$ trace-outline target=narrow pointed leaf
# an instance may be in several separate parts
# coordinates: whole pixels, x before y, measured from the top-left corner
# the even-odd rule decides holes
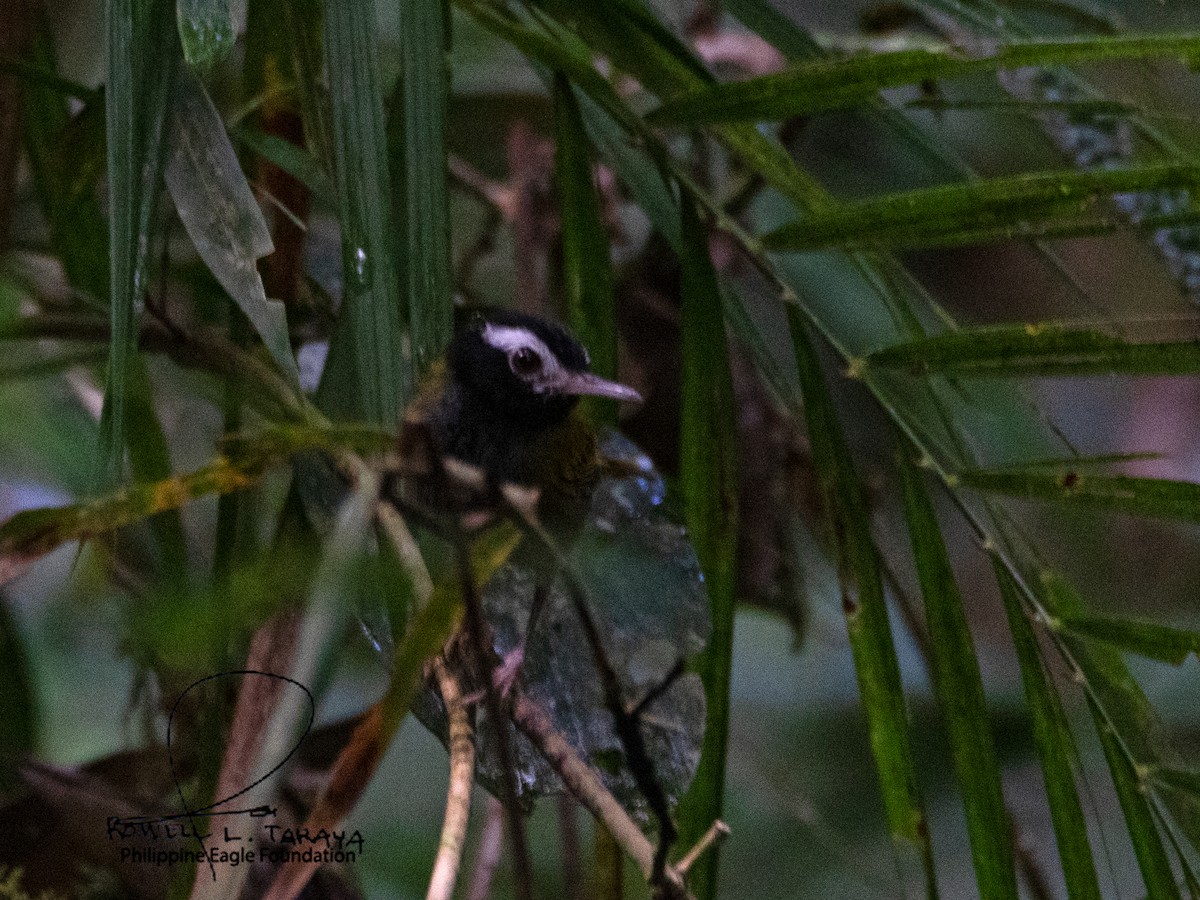
[[[812,446],[814,463],[836,555],[843,594],[842,601],[862,699],[867,718],[871,747],[879,775],[889,829],[902,861],[914,852],[919,856],[931,895],[936,893],[932,852],[924,809],[916,777],[899,666],[889,624],[885,596],[867,509],[820,365],[819,359],[798,311],[789,306],[789,321],[804,398],[807,429]]]
[[[126,397],[130,359],[136,352],[137,325],[147,287],[146,263],[159,180],[166,154],[165,124],[179,50],[166,0],[108,0],[106,11],[108,42],[108,78],[105,91],[108,189],[109,194],[111,339],[97,476],[100,486],[116,484],[122,477],[126,442]]]
[[[1018,896],[1012,839],[1001,787],[1001,778],[992,737],[983,685],[963,605],[934,510],[914,463],[903,453],[900,460],[906,518],[925,604],[933,682],[948,735],[956,775],[962,793],[971,848],[980,895],[991,898],[1014,898]]]
[[[656,124],[705,124],[709,123],[771,121],[860,104],[874,97],[882,89],[940,79],[959,78],[974,74],[1038,65],[1064,65],[1125,59],[1176,58],[1189,63],[1200,55],[1200,36],[1193,34],[1161,34],[1027,42],[1004,45],[988,55],[971,59],[956,51],[905,50],[807,62],[783,72],[720,85],[672,98],[649,117]]]
[[[617,348],[610,249],[593,175],[592,161],[585,128],[574,91],[565,77],[560,74],[554,80],[556,159],[555,177],[562,223],[564,285],[568,320],[575,334],[589,351],[592,371],[612,380],[617,374]],[[616,425],[616,404],[611,401],[591,403],[601,422]]]
[[[1060,627],[1077,636],[1105,642],[1122,650],[1175,665],[1180,665],[1192,654],[1200,655],[1200,632],[1175,628],[1151,622],[1117,618],[1088,616],[1076,616],[1061,620]]]
[[[224,124],[199,80],[188,70],[182,70],[177,80],[171,113],[172,132],[170,153],[164,176],[176,209],[197,251],[215,277],[252,324],[278,366],[295,385],[300,379],[290,342],[285,308],[282,301],[267,299],[256,261],[274,250],[265,219],[241,169]]]
[[[332,339],[318,401],[325,408],[349,418],[361,418],[378,425],[391,425],[405,402],[410,382],[409,363],[402,344],[400,284],[396,253],[399,246],[391,214],[391,183],[385,151],[386,145],[382,98],[379,82],[374,4],[365,0],[338,0],[325,4],[325,49],[333,111],[334,150],[343,260],[343,298],[338,327]]]
[[[302,183],[319,202],[332,208],[336,206],[336,192],[330,174],[313,154],[283,138],[251,127],[244,126],[236,130],[236,139]]]
[[[1161,900],[1174,900],[1181,897],[1166,850],[1159,834],[1146,792],[1136,770],[1094,702],[1089,702],[1101,742],[1146,888],[1149,896]]]
[[[236,39],[235,26],[230,0],[177,0],[177,21],[184,57],[190,65],[199,71],[204,72],[223,59],[232,51]]]
[[[1200,182],[1200,168],[1186,164],[1162,164],[1122,170],[1051,172],[1019,175],[917,190],[854,203],[812,214],[775,230],[762,239],[767,248],[783,250],[811,250],[846,244],[890,246],[927,246],[957,242],[959,232],[998,235],[1011,228],[1011,237],[1024,237],[1033,230],[1033,223],[1049,219],[1079,221],[1082,203],[1115,193],[1179,187],[1196,187]]]
[[[871,354],[865,359],[868,365],[907,369],[913,372],[1001,377],[1125,374],[1134,375],[1183,375],[1200,373],[1200,342],[1132,343],[1102,332],[1070,329],[1054,323],[1024,324],[964,329],[889,347]]]
[[[348,426],[328,429],[296,426],[271,428],[253,437],[226,441],[225,452],[200,469],[149,484],[138,484],[96,500],[62,507],[26,510],[0,524],[0,584],[6,583],[39,557],[72,540],[83,540],[121,528],[162,512],[177,509],[199,497],[241,490],[253,484],[267,469],[284,463],[295,453],[306,450],[338,451],[346,448],[378,453],[392,444],[394,438],[379,430]]]
[[[1190,522],[1200,522],[1200,484],[1172,480],[1083,473],[1068,469],[1061,471],[992,469],[963,471],[958,477],[962,485],[986,492],[1011,496]]]
[[[729,690],[732,661],[736,568],[737,466],[735,454],[735,410],[719,287],[709,254],[707,234],[690,199],[682,201],[681,252],[682,337],[681,477],[685,522],[705,576],[712,618],[710,641],[696,666],[704,683],[708,718],[698,771],[679,808],[680,845],[691,847],[722,814],[729,724]],[[714,848],[693,868],[690,883],[699,898],[716,897],[717,855]]]
[[[1087,832],[1087,826],[1074,777],[1078,754],[1060,697],[1050,674],[1043,665],[1032,626],[1021,604],[1016,588],[1007,572],[997,562],[995,569],[1016,652],[1048,800],[1059,855],[1070,900],[1099,900],[1102,896]]]
[[[450,232],[445,129],[448,74],[446,68],[448,26],[444,0],[401,0],[399,5],[401,67],[397,89],[400,102],[397,112],[403,127],[394,143],[402,150],[395,171],[403,219],[399,224],[404,236],[403,266],[412,339],[414,373],[418,378],[443,351],[452,333],[453,321],[450,276]]]

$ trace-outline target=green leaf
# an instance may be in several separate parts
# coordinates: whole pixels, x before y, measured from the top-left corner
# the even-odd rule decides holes
[[[1028,66],[1075,64],[1126,59],[1177,58],[1189,64],[1200,55],[1200,36],[1188,33],[1081,38],[1056,41],[1031,41],[1004,45],[984,57],[968,58],[957,52],[920,49],[858,55],[803,63],[786,71],[688,92],[671,100],[648,116],[654,124],[688,124],[771,121],[856,105],[871,99],[882,89]]]
[[[983,685],[965,611],[935,513],[915,464],[902,452],[899,463],[903,486],[905,513],[925,605],[933,683],[947,730],[956,774],[962,793],[978,887],[983,898],[1018,897],[1012,840],[1001,785],[1001,777],[990,727]]]
[[[402,130],[390,142],[399,152],[395,171],[404,245],[403,267],[405,273],[415,375],[419,378],[445,349],[454,327],[450,273],[450,232],[446,150],[447,45],[449,29],[444,0],[401,0],[399,7],[401,68],[397,85],[398,106],[396,111]]]
[[[232,51],[236,37],[234,20],[229,0],[177,0],[177,15],[178,29],[185,60],[199,72],[204,72],[223,59]]]
[[[332,340],[317,402],[327,409],[335,407],[343,417],[360,418],[378,425],[393,424],[408,395],[411,374],[401,335],[402,317],[396,234],[391,213],[391,183],[385,151],[386,141],[375,37],[375,6],[368,0],[340,0],[326,4],[325,49],[333,111],[334,153],[342,239],[344,296],[337,329]]]
[[[1070,329],[1054,322],[1023,325],[1004,325],[964,329],[885,348],[866,357],[866,365],[907,369],[911,372],[1000,377],[1038,376],[1086,376],[1118,373],[1132,375],[1179,375],[1200,373],[1200,342],[1194,341],[1142,344],[1132,343],[1102,332]]]
[[[336,193],[330,174],[313,154],[280,137],[249,126],[241,126],[234,133],[238,141],[305,185],[319,202],[331,208],[336,207],[337,202]]]
[[[1022,607],[1016,586],[997,560],[994,566],[1015,647],[1051,814],[1059,854],[1070,900],[1099,900],[1102,896],[1073,772],[1078,756],[1068,721],[1052,677],[1043,665],[1032,626]]]
[[[1074,616],[1061,620],[1059,626],[1064,630],[1078,636],[1095,640],[1099,640],[1123,650],[1179,666],[1192,654],[1200,655],[1200,632],[1175,628],[1152,622],[1118,618],[1090,616]]]
[[[1154,190],[1172,187],[1196,187],[1200,182],[1200,168],[1189,164],[1166,164],[1121,170],[1052,172],[1020,175],[916,190],[853,203],[813,214],[785,225],[762,238],[766,247],[781,250],[812,250],[830,246],[870,246],[923,247],[959,243],[982,236],[1028,237],[1042,220],[1078,222],[1082,203],[1115,193]]]
[[[1183,521],[1200,522],[1200,485],[1181,481],[1113,475],[1084,474],[1068,468],[1055,473],[1038,470],[981,469],[963,471],[956,476],[962,485],[986,492],[1011,496]]]
[[[285,463],[292,455],[307,450],[339,451],[347,448],[379,453],[394,443],[394,437],[378,430],[352,426],[321,428],[305,426],[275,426],[252,437],[226,440],[223,453],[208,465],[194,471],[152,483],[135,485],[92,501],[62,507],[26,510],[0,524],[0,585],[8,582],[36,559],[70,540],[84,540],[121,528],[167,510],[175,510],[197,498],[249,488],[267,469]]]
[[[1128,830],[1149,897],[1165,900],[1181,897],[1168,857],[1157,828],[1151,807],[1140,777],[1099,708],[1089,696],[1089,704],[1127,825]]]
[[[556,156],[555,178],[562,224],[563,260],[565,295],[568,322],[590,354],[592,371],[612,380],[617,375],[617,346],[613,291],[613,278],[608,235],[605,228],[593,175],[592,161],[585,127],[574,91],[564,76],[555,75],[554,86]],[[592,402],[589,407],[601,422],[615,426],[617,405],[614,401]]]
[[[916,775],[898,661],[889,626],[887,608],[869,516],[841,427],[807,328],[795,307],[788,307],[789,322],[805,404],[805,417],[813,454],[813,461],[838,565],[844,611],[870,737],[871,748],[878,771],[890,831],[902,862],[912,850],[919,854],[931,896],[937,892],[928,827]]]
[[[107,222],[96,196],[96,185],[105,168],[104,98],[96,93],[73,119],[69,116],[66,101],[53,86],[28,83],[22,93],[22,133],[39,204],[50,227],[51,248],[61,261],[69,283],[97,304],[105,303],[109,295],[108,261],[109,257]],[[40,5],[33,7],[34,26],[28,54],[33,65],[50,72],[57,68],[53,33],[44,8]]]
[[[111,486],[121,479],[124,469],[124,450],[127,442],[126,397],[130,361],[136,352],[137,326],[147,285],[146,258],[151,241],[153,218],[160,175],[166,155],[165,122],[177,65],[178,45],[166,0],[108,0],[106,7],[108,43],[108,80],[105,89],[110,247],[111,338],[97,474],[99,486]]]
[[[722,815],[729,723],[729,688],[732,663],[737,544],[737,465],[735,453],[735,409],[719,287],[709,254],[707,234],[701,224],[694,204],[689,197],[682,202],[681,288],[681,338],[682,372],[680,476],[686,525],[704,573],[711,608],[712,630],[707,647],[696,665],[704,684],[708,718],[698,772],[679,809],[680,839],[683,846],[691,846]],[[711,851],[693,868],[690,882],[698,897],[715,898],[717,887],[717,852]]]
[[[171,150],[163,176],[184,227],[205,264],[252,324],[278,366],[295,386],[299,384],[299,374],[291,347],[285,307],[281,301],[267,299],[256,261],[274,250],[270,232],[240,166],[222,120],[197,77],[189,70],[182,70],[177,80],[171,113],[172,131]]]

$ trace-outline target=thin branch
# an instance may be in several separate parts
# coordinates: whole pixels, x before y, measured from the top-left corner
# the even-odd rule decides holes
[[[675,867],[681,876],[685,876],[704,853],[720,844],[732,831],[724,821],[717,820],[700,839],[678,862]]]
[[[512,715],[513,723],[532,743],[562,780],[569,791],[609,832],[614,839],[638,865],[647,881],[651,880],[655,869],[656,848],[603,783],[597,773],[585,762],[562,734],[557,730],[544,709],[526,696],[517,696]],[[687,896],[682,879],[672,866],[666,866],[663,873],[663,883],[677,896]]]
[[[461,864],[469,817],[474,774],[475,749],[473,729],[458,678],[450,671],[442,657],[436,657],[431,664],[447,712],[449,744],[450,770],[445,813],[439,846],[427,894],[427,900],[451,900]]]
[[[533,874],[523,815],[519,805],[516,782],[516,762],[499,696],[491,676],[495,661],[475,582],[469,542],[460,534],[453,542],[457,558],[464,610],[463,634],[466,639],[467,655],[473,662],[475,684],[483,686],[485,707],[494,737],[495,749],[501,765],[503,802],[507,819],[512,847],[516,894],[522,900],[533,900]]]

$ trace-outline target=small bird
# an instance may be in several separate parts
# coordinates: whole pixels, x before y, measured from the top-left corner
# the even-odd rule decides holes
[[[401,456],[418,449],[417,479],[407,479],[404,486],[421,505],[436,512],[456,511],[454,501],[419,476],[438,470],[430,458],[455,460],[480,470],[491,485],[514,484],[539,491],[538,519],[566,544],[586,519],[592,493],[603,469],[593,427],[577,410],[580,396],[593,396],[623,401],[641,401],[636,390],[590,373],[588,351],[562,327],[534,316],[503,309],[474,314],[470,322],[456,333],[443,359],[434,366],[406,410],[401,431]]]
[[[504,483],[537,490],[537,518],[560,548],[568,550],[586,522],[593,493],[605,468],[592,424],[577,409],[581,395],[636,402],[643,398],[634,389],[591,373],[586,349],[562,327],[540,318],[512,311],[492,310],[475,314],[454,336],[443,359],[433,366],[404,415],[400,437],[401,477],[393,489],[400,498],[460,529],[473,512],[488,515],[485,490],[465,489],[445,476],[449,459],[481,471],[489,488]],[[526,546],[512,560],[532,571],[538,583],[522,645],[505,658],[495,682],[511,687],[549,586],[557,572],[557,565],[537,548]]]

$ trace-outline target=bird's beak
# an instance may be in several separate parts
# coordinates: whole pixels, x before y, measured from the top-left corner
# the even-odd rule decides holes
[[[643,399],[639,392],[625,385],[605,379],[588,372],[568,372],[554,388],[558,391],[567,395],[593,396],[631,402],[642,402]]]

